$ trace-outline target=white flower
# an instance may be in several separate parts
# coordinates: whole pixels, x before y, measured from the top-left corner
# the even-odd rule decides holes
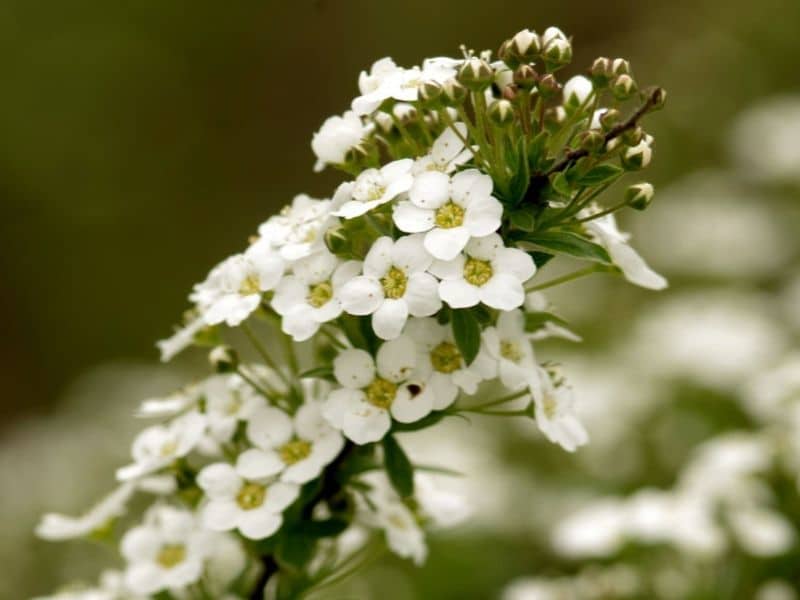
[[[412,174],[419,175],[425,172],[434,170],[449,174],[455,171],[457,167],[469,161],[473,155],[471,149],[465,147],[462,139],[467,139],[467,128],[465,124],[457,121],[454,125],[458,134],[450,127],[446,128],[434,142],[429,153],[415,160],[412,170]]]
[[[344,184],[338,188],[333,200],[321,200],[312,198],[305,194],[296,195],[291,205],[285,206],[278,215],[273,216],[259,226],[258,233],[261,239],[267,241],[270,246],[276,249],[281,257],[287,261],[295,261],[324,248],[323,232],[337,221],[329,214],[337,199],[337,195],[347,191],[348,187]]]
[[[124,573],[114,570],[106,570],[101,573],[98,587],[74,589],[70,585],[68,590],[47,596],[38,596],[32,600],[147,600],[147,597],[139,594],[133,594],[126,586],[124,580]]]
[[[132,482],[126,482],[118,487],[80,517],[75,517],[54,513],[45,514],[36,528],[36,535],[41,538],[53,541],[84,537],[105,526],[112,520],[124,514],[127,508],[127,503],[136,490],[136,485]]]
[[[299,489],[297,485],[261,478],[250,479],[245,476],[241,457],[235,468],[227,463],[215,463],[202,468],[197,477],[197,483],[209,498],[201,510],[201,518],[204,526],[213,531],[226,531],[237,529],[247,538],[256,540],[266,538],[274,534],[281,526],[283,522],[282,512],[299,496]]]
[[[555,386],[546,372],[542,372],[541,379],[541,393],[533,395],[535,406],[535,417],[538,428],[550,441],[558,444],[571,453],[588,442],[588,435],[585,429],[576,416],[574,399],[572,389],[564,384]]]
[[[213,548],[213,536],[198,527],[194,517],[190,512],[166,506],[156,506],[147,513],[143,524],[128,531],[121,540],[120,551],[128,563],[125,574],[125,583],[134,593],[153,594],[162,590],[179,591],[198,580],[202,576],[204,562]]]
[[[426,381],[416,401],[430,403],[434,409],[439,410],[446,408],[455,401],[460,389],[469,394],[476,393],[479,382],[496,376],[496,367],[485,351],[480,352],[471,365],[465,363],[454,340],[451,328],[440,324],[433,318],[410,319],[404,333],[416,343],[419,358],[418,365],[420,379]]]
[[[323,469],[337,456],[343,445],[342,435],[322,418],[322,404],[317,401],[310,401],[301,406],[293,418],[277,408],[266,406],[255,412],[248,421],[247,436],[255,446],[240,455],[237,462],[237,473],[249,479],[261,479],[267,477],[280,476],[281,481],[297,484],[303,484],[319,476]]]
[[[402,336],[395,340],[384,343],[380,348],[375,359],[364,350],[350,349],[342,351],[334,360],[334,376],[343,387],[332,391],[323,408],[323,415],[333,427],[342,431],[346,437],[358,444],[363,444],[380,440],[390,430],[392,417],[401,422],[413,422],[426,416],[432,408],[431,403],[424,404],[418,403],[416,393],[420,391],[417,383],[408,383],[417,362],[416,347],[409,337]]]
[[[565,327],[547,319],[537,330],[531,332],[531,339],[535,341],[555,337],[560,338],[575,342],[583,341],[581,337]],[[525,300],[524,307],[525,311],[530,313],[543,312],[551,312],[552,308],[544,293],[536,291],[528,293]]]
[[[363,275],[354,277],[341,288],[340,300],[345,311],[354,315],[372,315],[372,328],[381,339],[393,339],[399,336],[410,314],[419,317],[432,315],[440,309],[441,305],[437,289],[437,280],[426,271],[433,259],[424,248],[421,236],[404,236],[396,241],[388,237],[382,237],[375,241],[366,256],[363,265]]]
[[[243,253],[230,257],[213,269],[205,281],[196,285],[190,299],[197,304],[206,324],[213,325],[225,322],[230,326],[237,326],[243,321],[259,306],[263,292],[273,289],[279,282],[284,272],[284,261],[271,247],[268,242],[261,240],[253,244]]]
[[[410,172],[413,164],[413,159],[401,159],[389,163],[378,169],[373,168],[367,169],[360,173],[352,185],[350,199],[341,204],[332,214],[347,219],[358,217],[377,207],[390,201],[399,195],[408,191],[413,183],[413,177]]]
[[[167,466],[177,459],[185,456],[191,452],[201,440],[206,428],[206,419],[196,411],[192,411],[181,416],[166,425],[154,425],[142,431],[133,442],[132,449],[133,464],[118,469],[116,474],[118,480],[125,481],[137,478],[161,469]]]
[[[230,440],[234,433],[239,422],[244,421],[258,408],[264,405],[264,399],[254,390],[252,386],[237,375],[223,376],[219,375],[210,378],[204,382],[205,410],[207,417],[209,434],[218,442],[226,442]]]
[[[393,216],[395,223],[400,230],[410,233],[425,233],[424,241],[425,247],[436,259],[451,260],[462,251],[471,238],[487,236],[498,230],[501,224],[503,209],[499,201],[492,196],[493,181],[490,177],[474,169],[469,169],[458,173],[451,177],[439,171],[428,171],[417,176],[409,192],[409,201],[401,201],[395,208]]]
[[[160,358],[162,362],[167,362],[179,353],[192,344],[196,334],[206,327],[206,322],[201,316],[193,319],[185,325],[176,329],[175,333],[168,338],[158,341],[156,344],[160,352]]]
[[[525,332],[525,318],[521,309],[507,312],[502,312],[498,317],[496,325],[485,329],[483,333],[483,338],[487,355],[496,362],[500,380],[509,390],[516,391],[528,387],[534,396],[540,395],[542,386],[540,373],[534,354],[529,333]]]
[[[342,286],[360,272],[361,266],[358,261],[349,261],[342,263],[332,254],[324,250],[299,260],[292,266],[292,274],[285,277],[277,287],[271,303],[276,312],[282,316],[282,330],[296,341],[303,341],[312,337],[318,330],[321,324],[337,318],[342,313],[342,306],[338,296]]]
[[[352,109],[358,115],[367,115],[377,110],[384,101],[391,98],[397,100],[407,102],[417,101],[419,85],[427,81],[436,81],[441,83],[455,76],[456,72],[454,66],[461,61],[445,58],[436,58],[426,59],[421,68],[416,66],[409,69],[397,67],[391,58],[385,58],[374,63],[369,74],[362,72],[359,78],[359,87],[362,95],[354,99],[352,103]]]
[[[782,515],[776,511],[761,507],[751,506],[728,511],[726,516],[740,544],[746,552],[754,556],[763,557],[778,556],[786,553],[792,546],[796,537],[796,533],[790,522]]]
[[[526,253],[518,249],[504,247],[501,237],[497,233],[480,238],[474,238],[466,246],[465,253],[448,262],[436,260],[430,267],[430,272],[442,279],[439,288],[439,296],[453,308],[464,308],[474,306],[481,302],[493,308],[501,310],[511,310],[522,305],[525,297],[523,283],[533,276],[536,269],[532,258]]]
[[[651,269],[642,258],[627,242],[630,236],[619,231],[613,214],[609,214],[586,222],[585,226],[589,232],[608,252],[615,265],[621,269],[624,276],[630,282],[645,288],[656,290],[660,290],[667,287],[666,279]],[[584,217],[592,215],[593,209],[588,211],[581,211],[580,215]]]
[[[563,92],[564,104],[577,108],[586,102],[593,90],[592,82],[586,76],[578,75],[569,79],[564,85]]]
[[[344,164],[348,151],[359,144],[363,139],[369,135],[371,129],[362,122],[361,118],[352,111],[347,111],[341,116],[330,116],[313,136],[311,143],[312,150],[318,159],[313,170],[318,172],[323,170],[326,165]]]

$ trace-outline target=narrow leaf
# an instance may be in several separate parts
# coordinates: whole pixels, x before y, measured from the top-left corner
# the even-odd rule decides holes
[[[405,452],[395,438],[391,434],[383,438],[383,442],[385,465],[390,482],[399,495],[403,498],[412,496],[414,491],[413,471],[413,467]]]
[[[545,231],[525,236],[524,241],[557,253],[569,255],[577,258],[595,261],[606,264],[611,264],[611,260],[606,250],[601,246],[585,238],[574,233],[563,231]]]
[[[602,164],[594,167],[577,179],[577,184],[584,187],[600,185],[606,183],[620,175],[624,171],[620,167],[609,164]]]
[[[480,326],[478,320],[470,310],[461,309],[452,311],[452,329],[456,343],[467,366],[472,363],[477,355],[480,348]]]

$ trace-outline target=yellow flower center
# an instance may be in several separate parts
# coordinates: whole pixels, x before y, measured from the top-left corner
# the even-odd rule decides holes
[[[162,457],[168,457],[174,455],[178,448],[178,443],[174,440],[169,440],[162,445],[160,449],[160,453]]]
[[[257,508],[262,505],[266,497],[267,491],[265,486],[255,483],[245,483],[240,489],[236,497],[236,500],[239,506],[244,510],[251,510]]]
[[[156,557],[156,562],[163,567],[167,569],[170,569],[183,562],[186,556],[186,550],[184,545],[180,544],[168,544],[161,547]]]
[[[552,419],[556,415],[557,411],[557,402],[551,395],[545,394],[543,398],[543,411],[548,419]]]
[[[312,446],[310,442],[298,439],[289,442],[283,445],[279,450],[279,454],[283,462],[288,465],[292,465],[306,458],[310,455]]]
[[[307,300],[310,305],[315,308],[320,308],[329,302],[333,296],[333,289],[332,285],[329,281],[325,281],[315,284],[309,288],[309,292],[307,296]]]
[[[476,286],[482,286],[488,282],[493,276],[493,269],[490,262],[473,258],[468,258],[464,265],[463,274],[465,280],[469,283]]]
[[[369,403],[379,408],[386,409],[390,408],[396,396],[397,386],[391,382],[381,378],[375,378],[365,389],[366,398]]]
[[[435,223],[440,228],[448,229],[461,226],[464,221],[465,210],[460,206],[450,201],[445,204],[436,210],[435,217]]]
[[[239,289],[239,293],[242,295],[248,295],[260,293],[260,281],[258,276],[254,274],[248,274],[242,282]]]
[[[502,357],[513,362],[518,363],[523,357],[522,351],[516,342],[508,340],[501,340],[500,345],[500,353]]]
[[[461,368],[462,362],[462,357],[456,345],[450,342],[443,341],[431,350],[430,355],[430,360],[433,367],[436,371],[443,373],[451,373]]]
[[[405,293],[407,285],[407,276],[402,270],[396,267],[392,266],[386,274],[381,280],[381,283],[386,297],[392,299],[402,298]]]

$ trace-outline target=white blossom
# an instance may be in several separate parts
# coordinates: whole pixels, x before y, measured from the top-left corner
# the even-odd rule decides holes
[[[461,122],[457,122],[453,124],[457,132],[450,127],[446,128],[434,141],[428,154],[416,159],[412,168],[412,173],[416,176],[428,171],[437,171],[449,174],[454,172],[457,168],[470,160],[473,154],[471,149],[465,147],[463,140],[467,138],[467,126]]]
[[[119,486],[95,505],[88,511],[79,517],[75,517],[54,513],[45,514],[36,529],[36,535],[46,540],[63,540],[88,536],[95,531],[101,529],[114,519],[120,516],[126,512],[128,502],[136,490],[135,482],[126,482]]]
[[[133,463],[117,470],[117,479],[124,481],[138,478],[166,467],[177,459],[184,457],[194,449],[202,438],[206,428],[206,418],[194,410],[176,418],[168,424],[151,426],[141,432],[133,442],[132,451]]]
[[[167,362],[192,344],[195,336],[198,333],[207,326],[205,320],[201,317],[196,317],[183,326],[176,329],[175,333],[171,336],[157,342],[156,344],[160,352],[160,357],[162,362]]]
[[[436,313],[441,307],[437,281],[427,270],[433,259],[424,248],[421,235],[404,236],[395,241],[388,237],[381,237],[373,243],[363,263],[363,274],[351,279],[341,288],[340,300],[346,313],[357,315],[372,315],[372,328],[380,338],[390,340],[399,336],[409,316],[425,317]]]
[[[487,327],[482,334],[487,356],[495,361],[497,373],[503,385],[513,391],[529,388],[534,397],[540,394],[542,386],[540,373],[534,354],[531,342],[531,336],[525,330],[525,318],[523,312],[519,309],[507,312],[503,312],[499,315],[495,326]]]
[[[571,388],[565,384],[555,385],[547,373],[543,372],[540,378],[541,384],[541,393],[533,393],[536,423],[539,429],[550,441],[558,444],[566,450],[572,452],[588,442],[588,434],[576,415],[574,398]]]
[[[334,375],[342,387],[331,392],[323,408],[323,415],[333,427],[342,431],[346,437],[359,445],[380,440],[390,429],[392,417],[401,422],[414,422],[426,416],[432,409],[432,399],[428,396],[419,399],[420,384],[412,380],[418,357],[415,344],[406,335],[385,343],[378,350],[376,359],[364,350],[350,349],[342,351],[334,360]]]
[[[347,111],[341,116],[330,116],[313,136],[311,144],[312,149],[317,158],[314,171],[318,172],[323,170],[326,165],[336,165],[345,163],[347,153],[350,149],[356,146],[369,135],[371,128],[363,123],[360,117],[352,111]]]
[[[435,261],[428,270],[442,280],[439,285],[439,294],[442,300],[446,302],[453,308],[464,308],[474,306],[481,302],[493,308],[501,310],[511,310],[522,305],[525,297],[523,283],[533,276],[536,269],[532,258],[520,249],[505,247],[501,237],[495,233],[484,237],[472,239],[467,245],[463,254],[450,261]]]
[[[323,232],[338,221],[329,214],[337,201],[349,192],[349,184],[342,184],[336,191],[332,200],[312,198],[305,194],[296,195],[291,204],[284,207],[279,214],[271,217],[259,226],[258,235],[286,261],[295,261],[324,248]]]
[[[204,382],[205,412],[207,416],[208,432],[217,442],[226,442],[231,439],[239,423],[248,419],[256,409],[264,405],[264,400],[249,383],[245,382],[238,374],[213,376]]]
[[[240,455],[236,465],[239,474],[249,479],[259,479],[278,476],[284,482],[302,484],[316,478],[329,463],[337,456],[343,445],[342,435],[322,418],[322,403],[317,401],[309,401],[301,406],[293,417],[274,407],[266,406],[259,409],[250,418],[247,425],[247,436],[254,446]]]
[[[296,341],[303,341],[309,339],[318,331],[321,324],[337,318],[342,313],[342,306],[339,296],[343,285],[359,273],[361,269],[360,263],[356,261],[341,262],[325,249],[312,255],[297,261],[292,267],[292,274],[285,276],[276,289],[271,304],[275,311],[282,316],[282,330]]]
[[[413,164],[413,159],[401,159],[388,163],[379,169],[375,168],[366,169],[358,175],[350,189],[350,198],[342,203],[333,211],[332,215],[348,219],[356,218],[363,215],[369,211],[390,201],[409,190],[414,180],[411,171]]]
[[[214,463],[205,467],[198,473],[197,484],[205,493],[207,499],[201,509],[201,519],[204,526],[213,531],[227,531],[238,529],[244,537],[257,540],[269,537],[280,528],[283,522],[282,512],[299,496],[299,486],[267,478],[248,478],[245,474],[249,469],[245,459],[240,456],[235,467],[223,462]]]
[[[571,78],[564,84],[563,95],[565,104],[574,107],[578,107],[584,104],[593,92],[593,86],[591,81],[583,75],[578,75]]]
[[[155,506],[146,514],[143,524],[128,531],[120,541],[120,550],[127,563],[125,574],[125,583],[132,591],[142,594],[153,594],[162,590],[179,591],[198,580],[202,575],[204,562],[211,552],[214,536],[198,528],[193,513],[167,506]]]
[[[417,176],[409,192],[409,200],[399,202],[394,211],[393,218],[399,230],[410,233],[425,233],[424,241],[425,247],[436,259],[451,260],[457,256],[472,238],[487,236],[498,230],[501,224],[503,208],[499,201],[491,195],[493,186],[492,178],[475,169],[468,169],[451,176],[438,171],[428,171]]]

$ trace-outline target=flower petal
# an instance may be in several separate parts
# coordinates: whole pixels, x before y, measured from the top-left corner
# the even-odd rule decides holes
[[[196,482],[209,498],[214,499],[230,498],[234,496],[242,485],[242,481],[233,466],[226,463],[214,463],[203,468],[197,475]]]
[[[408,305],[405,299],[386,299],[378,309],[372,314],[372,327],[376,335],[380,338],[386,340],[391,340],[397,338],[400,334],[407,320],[409,312]]]
[[[410,235],[399,238],[395,243],[391,253],[391,260],[393,265],[400,268],[408,275],[424,271],[431,265],[433,258],[424,247],[423,239],[423,235]]]
[[[397,421],[405,423],[412,423],[426,416],[431,412],[433,405],[433,394],[422,393],[418,385],[414,384],[414,391],[417,393],[412,393],[407,386],[403,386],[398,389],[397,395],[391,406],[391,411],[392,415]]]
[[[339,353],[333,361],[334,374],[338,382],[346,388],[357,389],[362,388],[369,384],[374,378],[375,374],[375,364],[371,355],[366,351],[359,349],[348,349]]]
[[[501,310],[507,311],[521,306],[524,302],[525,295],[522,283],[517,277],[504,273],[497,273],[484,285],[479,288],[479,296],[481,301],[488,306]]]
[[[262,406],[255,411],[248,420],[247,427],[247,438],[256,446],[265,450],[273,449],[289,441],[292,435],[292,422],[290,417],[283,411],[271,406]]]
[[[377,280],[366,276],[358,276],[347,282],[341,289],[338,295],[344,311],[353,315],[367,315],[372,313],[383,303],[384,297],[383,289]]]
[[[375,240],[366,255],[363,266],[363,273],[367,276],[376,279],[383,277],[392,265],[392,251],[394,243],[390,237],[384,236]]]
[[[500,228],[503,208],[499,201],[490,196],[474,198],[469,205],[465,213],[464,221],[464,225],[473,237],[479,237],[488,235],[495,232]]]
[[[481,301],[480,288],[472,285],[467,282],[463,279],[442,280],[439,285],[439,294],[442,300],[453,308],[463,308],[475,306]]]
[[[256,448],[250,448],[238,456],[236,464],[236,470],[238,474],[246,479],[261,479],[273,476],[279,473],[284,469],[285,465],[276,452],[272,451],[266,451]]]
[[[274,513],[262,506],[256,509],[247,511],[243,511],[239,514],[238,527],[243,536],[249,539],[258,540],[266,538],[274,534],[281,526],[283,522],[282,516]]]
[[[439,260],[448,261],[456,257],[465,247],[470,238],[470,230],[465,226],[450,228],[435,228],[429,231],[425,234],[424,243],[426,250],[434,257]]]
[[[216,499],[209,502],[201,509],[201,520],[204,527],[213,531],[226,531],[236,528],[240,510],[234,498],[228,499]]]
[[[404,300],[407,304],[408,312],[416,317],[425,317],[435,314],[441,307],[442,303],[439,297],[437,280],[430,273],[414,273],[408,280]]]
[[[357,444],[364,444],[380,440],[389,431],[391,424],[391,420],[388,411],[373,406],[364,400],[355,411],[345,415],[343,431],[346,437]]]
[[[436,171],[429,171],[421,174],[415,178],[414,182],[409,191],[409,199],[415,205],[421,208],[430,209],[434,209],[438,208],[447,202],[450,196],[450,179],[446,174]]]
[[[532,257],[525,252],[515,248],[502,248],[498,250],[492,265],[497,271],[513,275],[521,282],[525,282],[535,274],[536,268]]]
[[[267,489],[265,501],[263,506],[269,510],[275,513],[281,512],[294,502],[300,494],[300,488],[296,485],[288,483],[276,482],[269,485]]]
[[[413,371],[417,360],[417,352],[415,343],[407,336],[402,336],[394,340],[389,341],[383,344],[378,351],[376,359],[377,371],[380,376],[395,383],[398,383],[408,378]]]
[[[426,232],[434,226],[435,214],[433,210],[421,208],[416,206],[409,201],[401,201],[394,207],[393,214],[393,219],[395,224],[401,231],[409,233]]]

